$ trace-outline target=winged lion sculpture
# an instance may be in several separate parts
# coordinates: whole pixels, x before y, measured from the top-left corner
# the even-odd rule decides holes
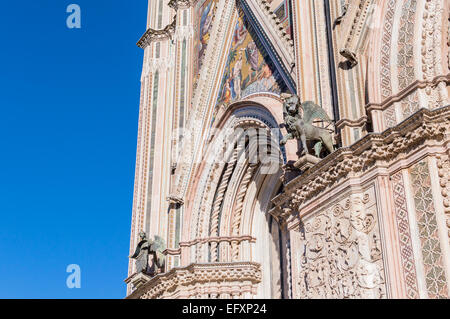
[[[283,102],[283,113],[286,129],[288,133],[281,141],[280,145],[284,146],[289,139],[296,139],[301,141],[305,153],[309,154],[307,144],[307,140],[317,141],[314,147],[315,155],[319,158],[323,145],[331,154],[334,150],[333,141],[331,133],[328,129],[315,126],[312,122],[316,119],[319,119],[325,122],[332,122],[324,110],[313,102],[309,101],[301,103],[299,97],[296,95],[284,94],[282,96]],[[300,113],[300,109],[302,109],[303,117]]]

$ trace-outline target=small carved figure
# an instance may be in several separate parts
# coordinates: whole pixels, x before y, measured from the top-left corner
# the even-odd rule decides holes
[[[145,232],[141,231],[139,234],[140,240],[137,246],[134,254],[128,257],[136,260],[136,272],[139,273],[151,274],[160,273],[164,267],[165,257],[163,253],[165,249],[165,244],[163,239],[159,236],[155,236],[155,240],[148,240]],[[153,263],[154,264],[150,265],[149,260],[149,256],[153,255]]]
[[[331,154],[334,150],[332,136],[329,130],[315,126],[313,124],[314,119],[320,119],[326,122],[331,122],[331,121],[326,113],[321,107],[310,101],[300,103],[298,95],[283,94],[282,97],[284,101],[283,106],[283,112],[286,129],[288,133],[279,144],[284,146],[289,139],[294,139],[301,140],[304,152],[309,155],[309,153],[306,141],[309,140],[318,141],[314,147],[316,157],[320,157],[323,144]],[[303,118],[299,112],[300,107],[303,112]]]

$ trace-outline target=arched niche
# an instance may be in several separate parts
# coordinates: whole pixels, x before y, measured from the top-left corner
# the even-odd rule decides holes
[[[188,203],[183,222],[184,227],[181,252],[182,265],[186,266],[193,263],[216,263],[255,262],[261,265],[262,282],[259,286],[256,296],[264,298],[280,298],[282,283],[280,231],[277,224],[270,216],[268,212],[271,207],[271,200],[277,193],[281,186],[282,167],[287,161],[286,149],[280,149],[279,142],[284,134],[280,130],[282,115],[282,104],[280,100],[272,99],[270,107],[255,101],[250,100],[230,105],[213,124],[213,128],[221,132],[228,132],[221,136],[217,133],[209,138],[204,157],[190,189]],[[228,141],[220,152],[224,137]]]

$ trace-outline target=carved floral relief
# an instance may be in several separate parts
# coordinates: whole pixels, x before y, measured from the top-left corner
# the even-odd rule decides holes
[[[301,262],[298,281],[299,289],[298,298],[356,298],[373,299],[386,298],[385,278],[382,259],[382,252],[375,199],[374,190],[372,189],[362,194],[353,194],[324,210],[306,219],[301,229],[303,236],[301,254]]]

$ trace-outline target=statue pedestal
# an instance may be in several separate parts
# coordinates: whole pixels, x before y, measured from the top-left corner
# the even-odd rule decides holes
[[[286,184],[301,174],[301,171],[295,167],[294,168],[294,164],[287,164],[282,166],[283,172],[281,179],[284,185],[285,184]]]
[[[294,164],[294,167],[302,171],[305,171],[309,169],[321,161],[321,159],[315,156],[308,154],[306,154],[298,159]]]
[[[125,281],[127,284],[131,283],[135,289],[136,289],[151,280],[151,277],[143,273],[136,273],[125,280]]]

